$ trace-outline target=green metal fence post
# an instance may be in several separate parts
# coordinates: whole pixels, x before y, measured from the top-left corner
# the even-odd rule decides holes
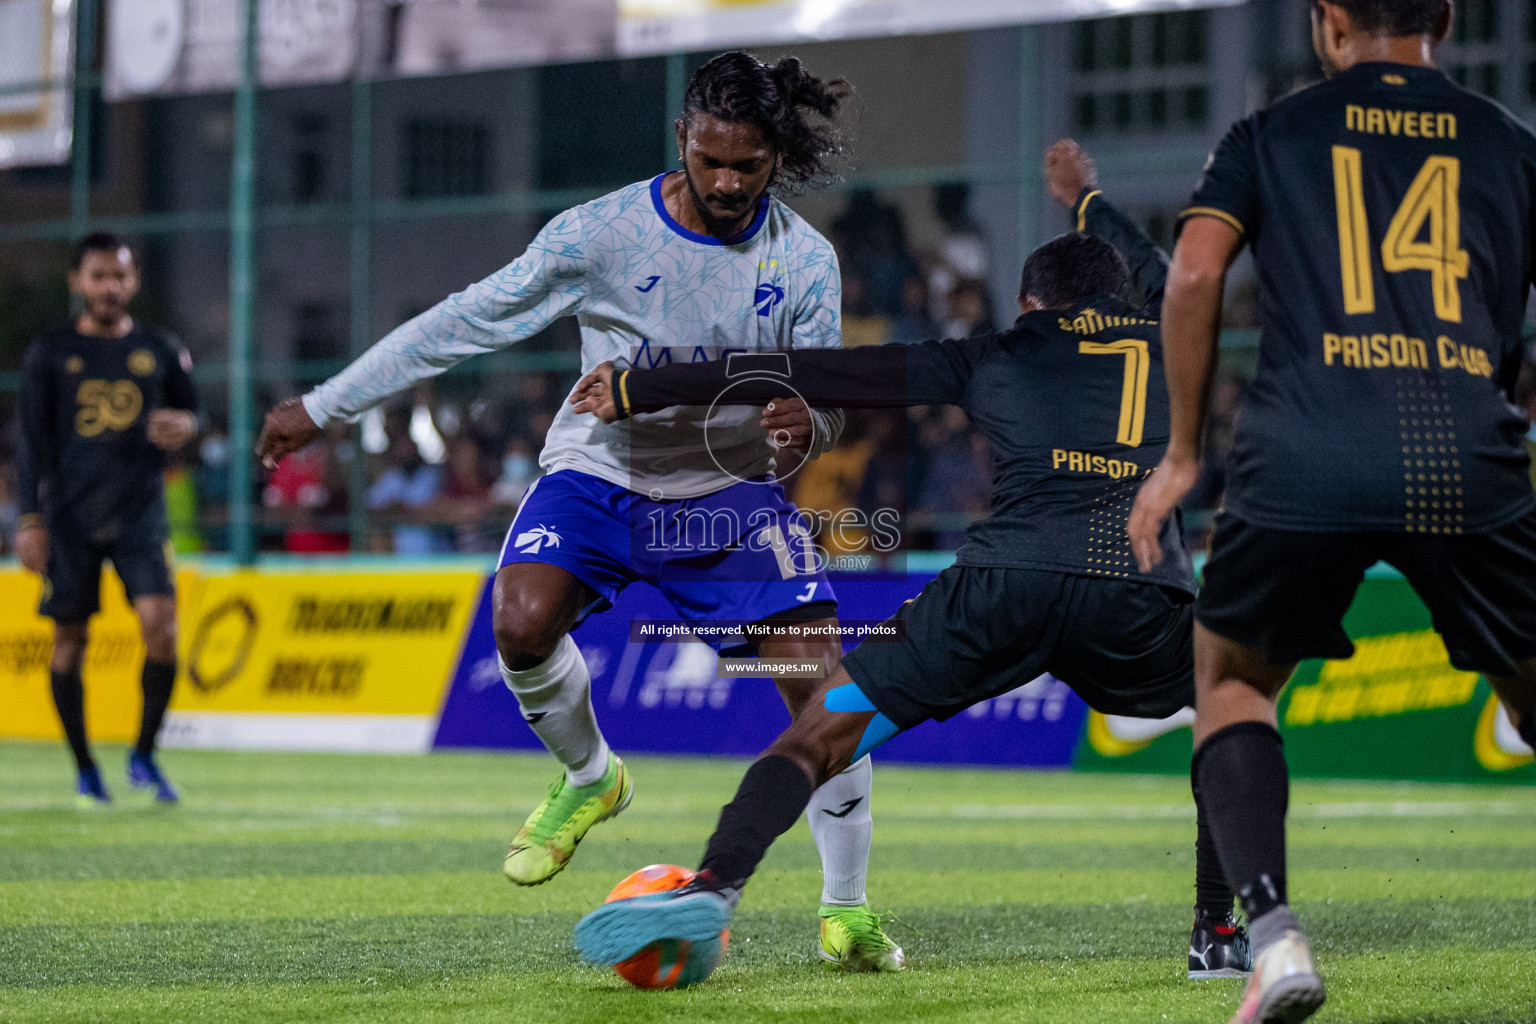
[[[71,187],[71,240],[77,240],[88,233],[90,186],[90,169],[93,127],[92,106],[98,11],[98,0],[78,0],[75,35],[74,72],[72,84]]]
[[[234,100],[234,135],[229,223],[230,237],[230,323],[229,392],[231,460],[230,485],[230,551],[238,565],[254,564],[256,552],[252,495],[253,402],[251,372],[251,351],[254,313],[255,211],[255,156],[257,107],[259,24],[259,0],[244,0],[244,32],[240,76]]]
[[[676,159],[676,142],[675,119],[681,115],[687,83],[687,54],[671,54],[666,57],[665,72],[665,108],[663,120],[663,147],[662,152],[663,166],[670,167],[679,166]]]
[[[352,83],[351,100],[350,295],[350,355],[355,358],[371,344],[371,238],[372,82],[358,77]],[[353,458],[348,468],[349,490],[348,515],[351,551],[366,551],[368,534],[367,469],[359,430],[353,440]]]

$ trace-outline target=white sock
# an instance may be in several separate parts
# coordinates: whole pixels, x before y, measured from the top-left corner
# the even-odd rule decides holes
[[[814,792],[807,810],[808,822],[822,861],[824,880],[822,899],[823,904],[858,905],[865,902],[865,889],[872,836],[872,820],[869,806],[872,781],[871,758],[866,755],[843,772],[830,779]]]
[[[565,635],[551,656],[538,665],[525,671],[511,671],[498,654],[498,663],[503,679],[516,698],[525,719],[551,752],[565,765],[567,778],[572,785],[589,785],[601,779],[607,769],[610,749],[597,724],[590,697],[590,676],[583,656],[572,637]]]

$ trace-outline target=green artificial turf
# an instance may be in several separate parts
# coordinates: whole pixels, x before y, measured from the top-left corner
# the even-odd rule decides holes
[[[1183,778],[878,767],[871,902],[898,915],[890,934],[907,949],[912,968],[901,976],[847,976],[824,968],[812,955],[820,871],[803,823],[779,843],[744,896],[726,963],[707,984],[682,992],[641,992],[575,958],[571,927],[623,874],[650,862],[694,864],[715,817],[745,767],[737,761],[633,758],[637,796],[625,815],[594,830],[569,870],[547,885],[521,891],[499,875],[506,840],[554,774],[545,757],[473,754],[406,757],[166,752],[162,761],[186,794],[180,807],[157,807],[118,784],[112,808],[73,810],[70,770],[62,747],[0,742],[0,1021],[448,1021],[645,1023],[663,1020],[800,1022],[1007,1021],[1096,1024],[1225,1021],[1235,1007],[1240,981],[1189,983],[1183,976],[1192,895],[1193,813]],[[1536,791],[1524,788],[1299,782],[1293,787],[1290,872],[1293,901],[1310,933],[1331,994],[1317,1021],[1369,1024],[1536,1022]],[[121,749],[101,749],[109,779],[120,777]]]

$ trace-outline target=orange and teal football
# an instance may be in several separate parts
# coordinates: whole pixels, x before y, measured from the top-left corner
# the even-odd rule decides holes
[[[686,940],[666,939],[653,942],[629,958],[614,965],[615,972],[635,987],[645,989],[665,989],[684,988],[706,979],[719,964],[728,946],[729,930],[725,930],[717,937],[705,941],[691,942]],[[694,871],[675,865],[650,865],[629,875],[615,886],[605,903],[665,891],[686,885],[694,877]]]

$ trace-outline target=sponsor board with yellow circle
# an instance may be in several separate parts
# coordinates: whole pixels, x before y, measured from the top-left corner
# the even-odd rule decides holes
[[[344,573],[337,574],[238,571],[207,577],[196,616],[183,619],[183,663],[174,712],[431,716],[437,712],[484,578],[479,572]]]

